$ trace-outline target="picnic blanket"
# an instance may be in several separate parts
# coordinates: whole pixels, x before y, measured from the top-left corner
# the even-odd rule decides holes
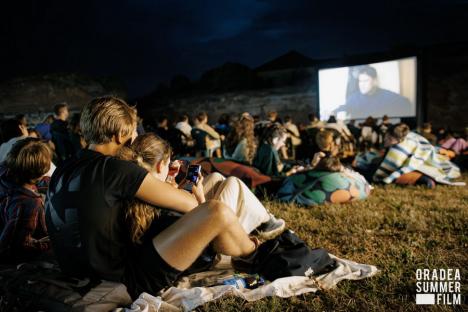
[[[328,172],[311,170],[296,174],[285,179],[277,195],[280,200],[287,202],[294,202],[298,204],[309,206],[326,203],[342,203],[354,200],[361,200],[367,198],[371,190],[370,186],[362,175],[350,169],[346,168],[340,172]]]
[[[451,185],[466,185],[461,182],[452,182],[453,179],[460,177],[460,170],[456,165],[449,161],[447,157],[440,155],[435,147],[431,145],[427,139],[416,133],[410,132],[402,142],[390,147],[383,160],[373,177],[374,181],[379,182],[383,182],[387,184],[392,183],[402,175],[414,171],[418,171],[430,177],[439,183]]]
[[[197,164],[202,166],[202,171],[205,176],[209,174],[214,172],[218,172],[224,176],[228,177],[230,176],[234,176],[240,179],[250,188],[254,188],[260,185],[271,181],[271,177],[261,174],[256,168],[233,161],[220,158],[197,158],[190,161],[191,164]]]
[[[237,296],[249,301],[257,300],[269,296],[289,297],[315,291],[334,287],[338,282],[345,279],[352,280],[361,279],[375,275],[379,271],[374,266],[359,264],[351,261],[340,259],[331,255],[337,262],[337,267],[329,273],[313,278],[296,276],[278,279],[271,283],[253,290],[239,290],[231,286],[215,286],[217,279],[232,275],[233,271],[229,257],[223,257],[216,267],[210,271],[193,274],[182,278],[176,286],[168,289],[159,296],[153,296],[144,292],[133,304],[124,284],[106,281],[91,281],[87,279],[77,279],[68,277],[62,274],[57,264],[53,262],[26,263],[16,266],[0,266],[0,310],[37,311],[85,311],[89,312],[98,311],[188,311],[213,300],[229,295]]]
[[[236,296],[242,298],[247,301],[255,301],[267,297],[276,296],[284,298],[295,296],[316,291],[320,289],[330,289],[336,286],[339,281],[346,280],[357,280],[367,278],[373,276],[379,272],[375,266],[358,263],[329,255],[337,261],[337,267],[332,271],[314,278],[297,276],[281,278],[270,283],[255,289],[238,289],[231,285],[212,286],[208,287],[203,285],[212,285],[217,279],[234,274],[231,266],[229,257],[223,256],[221,261],[212,271],[199,273],[194,274],[184,278],[178,283],[177,287],[172,287],[168,289],[159,296],[153,296],[146,293],[142,293],[137,300],[134,301],[130,307],[116,310],[114,311],[137,312],[178,311],[190,311],[206,303],[220,298],[224,296]]]

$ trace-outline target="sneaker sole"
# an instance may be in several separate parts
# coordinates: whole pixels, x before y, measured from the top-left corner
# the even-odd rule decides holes
[[[266,240],[272,239],[276,237],[281,234],[285,230],[286,226],[285,227],[286,223],[284,221],[282,225],[283,226],[281,226],[274,230],[267,232],[258,232],[258,235],[261,239]]]

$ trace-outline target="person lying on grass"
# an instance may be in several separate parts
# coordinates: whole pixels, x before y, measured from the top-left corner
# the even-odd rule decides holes
[[[258,245],[258,239],[249,237],[230,207],[218,200],[197,201],[197,197],[160,180],[147,170],[129,161],[118,159],[114,157],[122,147],[130,144],[136,138],[137,112],[122,100],[114,97],[100,97],[93,100],[83,107],[80,123],[82,134],[89,146],[61,167],[52,177],[46,202],[46,220],[53,249],[62,271],[72,276],[123,282],[134,299],[142,290],[154,294],[174,282],[183,271],[190,267],[209,244],[218,253],[237,257],[252,256]],[[145,240],[137,249],[129,238],[126,218],[128,203],[136,198],[158,208],[174,210],[184,215],[149,240]],[[193,193],[200,197],[203,182],[199,181],[193,188]],[[167,170],[167,166],[160,169]]]
[[[425,185],[430,188],[434,188],[436,183],[449,184],[456,184],[452,181],[460,176],[460,169],[445,156],[439,154],[437,149],[425,138],[415,132],[411,132],[408,126],[404,122],[390,127],[387,132],[384,139],[384,144],[387,150],[383,160],[373,176],[375,182],[416,185],[420,184]]]

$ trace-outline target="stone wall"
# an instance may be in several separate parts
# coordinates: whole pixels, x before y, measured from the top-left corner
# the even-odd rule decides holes
[[[448,126],[455,130],[462,130],[468,126],[468,53],[462,50],[460,54],[442,56],[437,54],[432,54],[427,56],[426,65],[424,70],[428,78],[424,89],[426,90],[422,100],[427,102],[427,120],[431,121],[434,127]]]
[[[210,123],[215,123],[221,114],[226,113],[234,115],[238,115],[245,111],[249,112],[253,115],[260,115],[263,117],[269,111],[277,111],[281,116],[290,115],[296,122],[305,122],[309,113],[315,111],[317,103],[317,94],[314,89],[296,88],[288,87],[290,88],[279,88],[257,91],[249,91],[202,95],[190,97],[167,99],[158,106],[153,108],[148,116],[142,116],[145,118],[156,118],[160,114],[164,114],[170,117],[182,113],[187,113],[193,117],[199,112],[204,111],[208,113],[210,119]]]
[[[9,115],[18,113],[35,114],[45,112],[51,112],[54,105],[63,102],[67,102],[71,110],[80,110],[82,106],[91,99],[97,96],[101,96],[107,94],[114,94],[121,97],[125,97],[126,93],[125,89],[120,82],[112,79],[97,79],[75,74],[51,74],[38,76],[17,78],[0,83],[0,112],[5,115]]]

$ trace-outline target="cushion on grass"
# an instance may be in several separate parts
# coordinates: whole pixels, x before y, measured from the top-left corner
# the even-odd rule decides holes
[[[277,195],[280,200],[288,202],[294,202],[298,204],[309,206],[326,203],[342,203],[367,198],[370,193],[370,186],[364,178],[358,173],[349,169],[339,172],[328,172],[311,170],[293,175],[285,179]]]

